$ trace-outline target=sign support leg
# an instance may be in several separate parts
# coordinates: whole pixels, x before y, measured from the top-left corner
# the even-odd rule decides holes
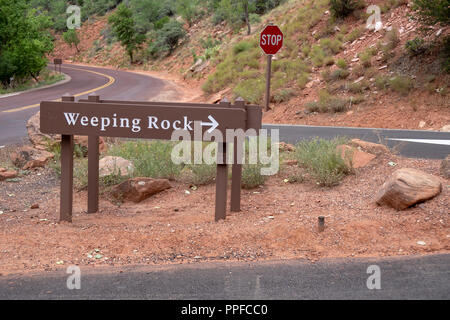
[[[62,135],[61,144],[61,184],[60,207],[60,221],[72,222],[73,189],[73,152],[74,148],[73,135]]]
[[[99,206],[99,143],[99,136],[88,136],[88,209],[87,213],[94,213],[98,212]]]
[[[228,171],[228,167],[226,161],[226,143],[219,143],[218,148],[218,155],[216,179],[216,193],[215,216],[215,222],[226,218],[227,190]]]
[[[267,55],[267,62],[266,81],[266,93],[265,110],[266,112],[269,111],[270,95],[270,87],[271,73],[271,69],[272,55]]]
[[[242,168],[242,164],[239,163],[242,161],[238,161],[238,150],[242,149],[242,145],[238,145],[238,139],[236,138],[234,142],[234,158],[232,166],[232,178],[231,195],[230,210],[233,212],[240,212],[241,192]]]

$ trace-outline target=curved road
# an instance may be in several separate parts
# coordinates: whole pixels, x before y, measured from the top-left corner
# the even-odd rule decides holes
[[[148,100],[164,90],[165,82],[159,79],[144,75],[128,72],[101,68],[72,65],[62,65],[62,71],[71,76],[72,80],[65,84],[12,96],[0,98],[0,145],[19,143],[27,141],[26,122],[33,114],[37,112],[41,101],[58,99],[67,92],[79,98],[84,98],[90,93],[94,92],[110,100]],[[344,136],[374,142],[384,141],[391,148],[396,147],[401,155],[414,158],[421,158],[444,159],[450,152],[450,133],[430,131],[362,128],[324,127],[297,125],[276,125],[264,124],[264,129],[278,129],[281,141],[292,143],[296,143],[300,140],[315,137],[328,139],[338,136]]]
[[[164,89],[165,84],[162,80],[148,76],[129,72],[93,67],[70,65],[62,65],[62,72],[67,74],[72,78],[70,82],[53,87],[46,88],[7,97],[0,98],[0,145],[20,143],[27,138],[26,126],[26,121],[39,110],[39,103],[42,101],[55,100],[67,93],[74,95],[78,98],[86,98],[90,93],[95,92],[110,99],[123,100],[148,100],[152,97],[156,96],[160,91]]]

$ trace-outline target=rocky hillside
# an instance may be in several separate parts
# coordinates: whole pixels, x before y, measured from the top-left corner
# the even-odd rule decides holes
[[[106,16],[92,22],[86,22],[78,32],[81,42],[79,46],[80,52],[64,43],[61,39],[57,40],[54,55],[73,61],[126,68],[160,71],[167,71],[180,77],[189,86],[202,87],[204,94],[203,101],[216,101],[224,96],[233,99],[239,96],[252,103],[264,102],[265,57],[258,46],[259,33],[269,21],[279,25],[285,35],[284,46],[274,58],[272,80],[271,110],[264,115],[264,121],[269,122],[327,125],[427,129],[438,130],[450,123],[450,106],[448,102],[449,73],[444,70],[444,63],[448,58],[449,28],[439,25],[432,25],[426,33],[422,33],[422,26],[412,18],[411,2],[401,0],[366,0],[364,5],[344,18],[334,18],[328,0],[313,1],[287,1],[251,23],[251,34],[247,36],[247,25],[238,30],[225,21],[216,25],[207,16],[190,25],[186,22],[184,26],[187,33],[171,55],[155,59],[150,58],[145,46],[137,53],[136,62],[131,65],[125,51],[112,35]],[[369,15],[366,11],[369,5],[378,5],[381,10],[382,29],[377,31],[366,29],[366,22]]]

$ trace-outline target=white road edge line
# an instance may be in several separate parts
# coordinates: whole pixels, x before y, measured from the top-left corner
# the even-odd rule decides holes
[[[449,145],[450,147],[450,140],[429,139],[409,139],[391,138],[387,138],[387,140],[403,141],[408,142],[422,143],[429,144],[445,145]]]

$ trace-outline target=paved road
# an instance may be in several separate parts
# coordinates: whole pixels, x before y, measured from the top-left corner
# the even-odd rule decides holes
[[[164,82],[159,79],[143,75],[122,71],[81,66],[67,65],[62,64],[62,71],[72,77],[71,81],[62,85],[43,89],[31,92],[25,92],[21,94],[8,97],[0,98],[0,145],[10,144],[23,142],[27,137],[26,126],[26,121],[39,110],[39,102],[46,100],[52,100],[60,98],[64,94],[68,93],[76,95],[77,99],[82,98],[86,98],[89,93],[95,92],[110,99],[125,100],[147,100],[157,95],[164,87]]]
[[[404,156],[413,158],[444,159],[450,152],[450,132],[444,132],[413,130],[382,129],[364,128],[330,127],[295,125],[273,125],[267,124],[263,127],[268,130],[273,129],[278,129],[280,133],[280,140],[285,142],[294,143],[304,139],[310,139],[316,137],[329,139],[334,137],[343,136],[351,138],[356,138],[370,142],[383,143],[387,145],[391,148],[395,147],[398,152]]]
[[[0,99],[0,145],[19,143],[27,139],[27,135],[25,127],[26,122],[38,109],[40,101],[57,99],[67,92],[73,94],[80,98],[85,98],[89,93],[94,91],[108,99],[127,100],[147,100],[160,92],[164,87],[164,82],[158,79],[134,73],[98,68],[67,65],[63,65],[61,69],[72,77],[71,81],[63,85]],[[265,125],[264,127],[270,129],[279,129],[281,141],[295,143],[302,139],[306,139],[314,137],[329,138],[337,136],[347,136],[373,142],[378,142],[382,140],[391,147],[397,146],[399,153],[404,156],[410,157],[444,159],[450,152],[450,133],[413,130],[399,130],[329,127],[306,126],[296,125]]]
[[[103,269],[81,268],[81,290],[68,290],[66,284],[68,275],[64,270],[29,276],[0,276],[0,299],[200,299],[216,299],[220,300],[239,299],[397,299],[450,299],[450,254],[441,254],[418,257],[371,259],[352,258],[336,259],[325,259],[315,263],[299,260],[278,262],[242,263],[213,263],[159,267],[146,266],[121,268],[113,267]],[[381,289],[368,290],[366,282],[369,276],[366,269],[371,265],[378,265],[380,269],[380,279]]]

